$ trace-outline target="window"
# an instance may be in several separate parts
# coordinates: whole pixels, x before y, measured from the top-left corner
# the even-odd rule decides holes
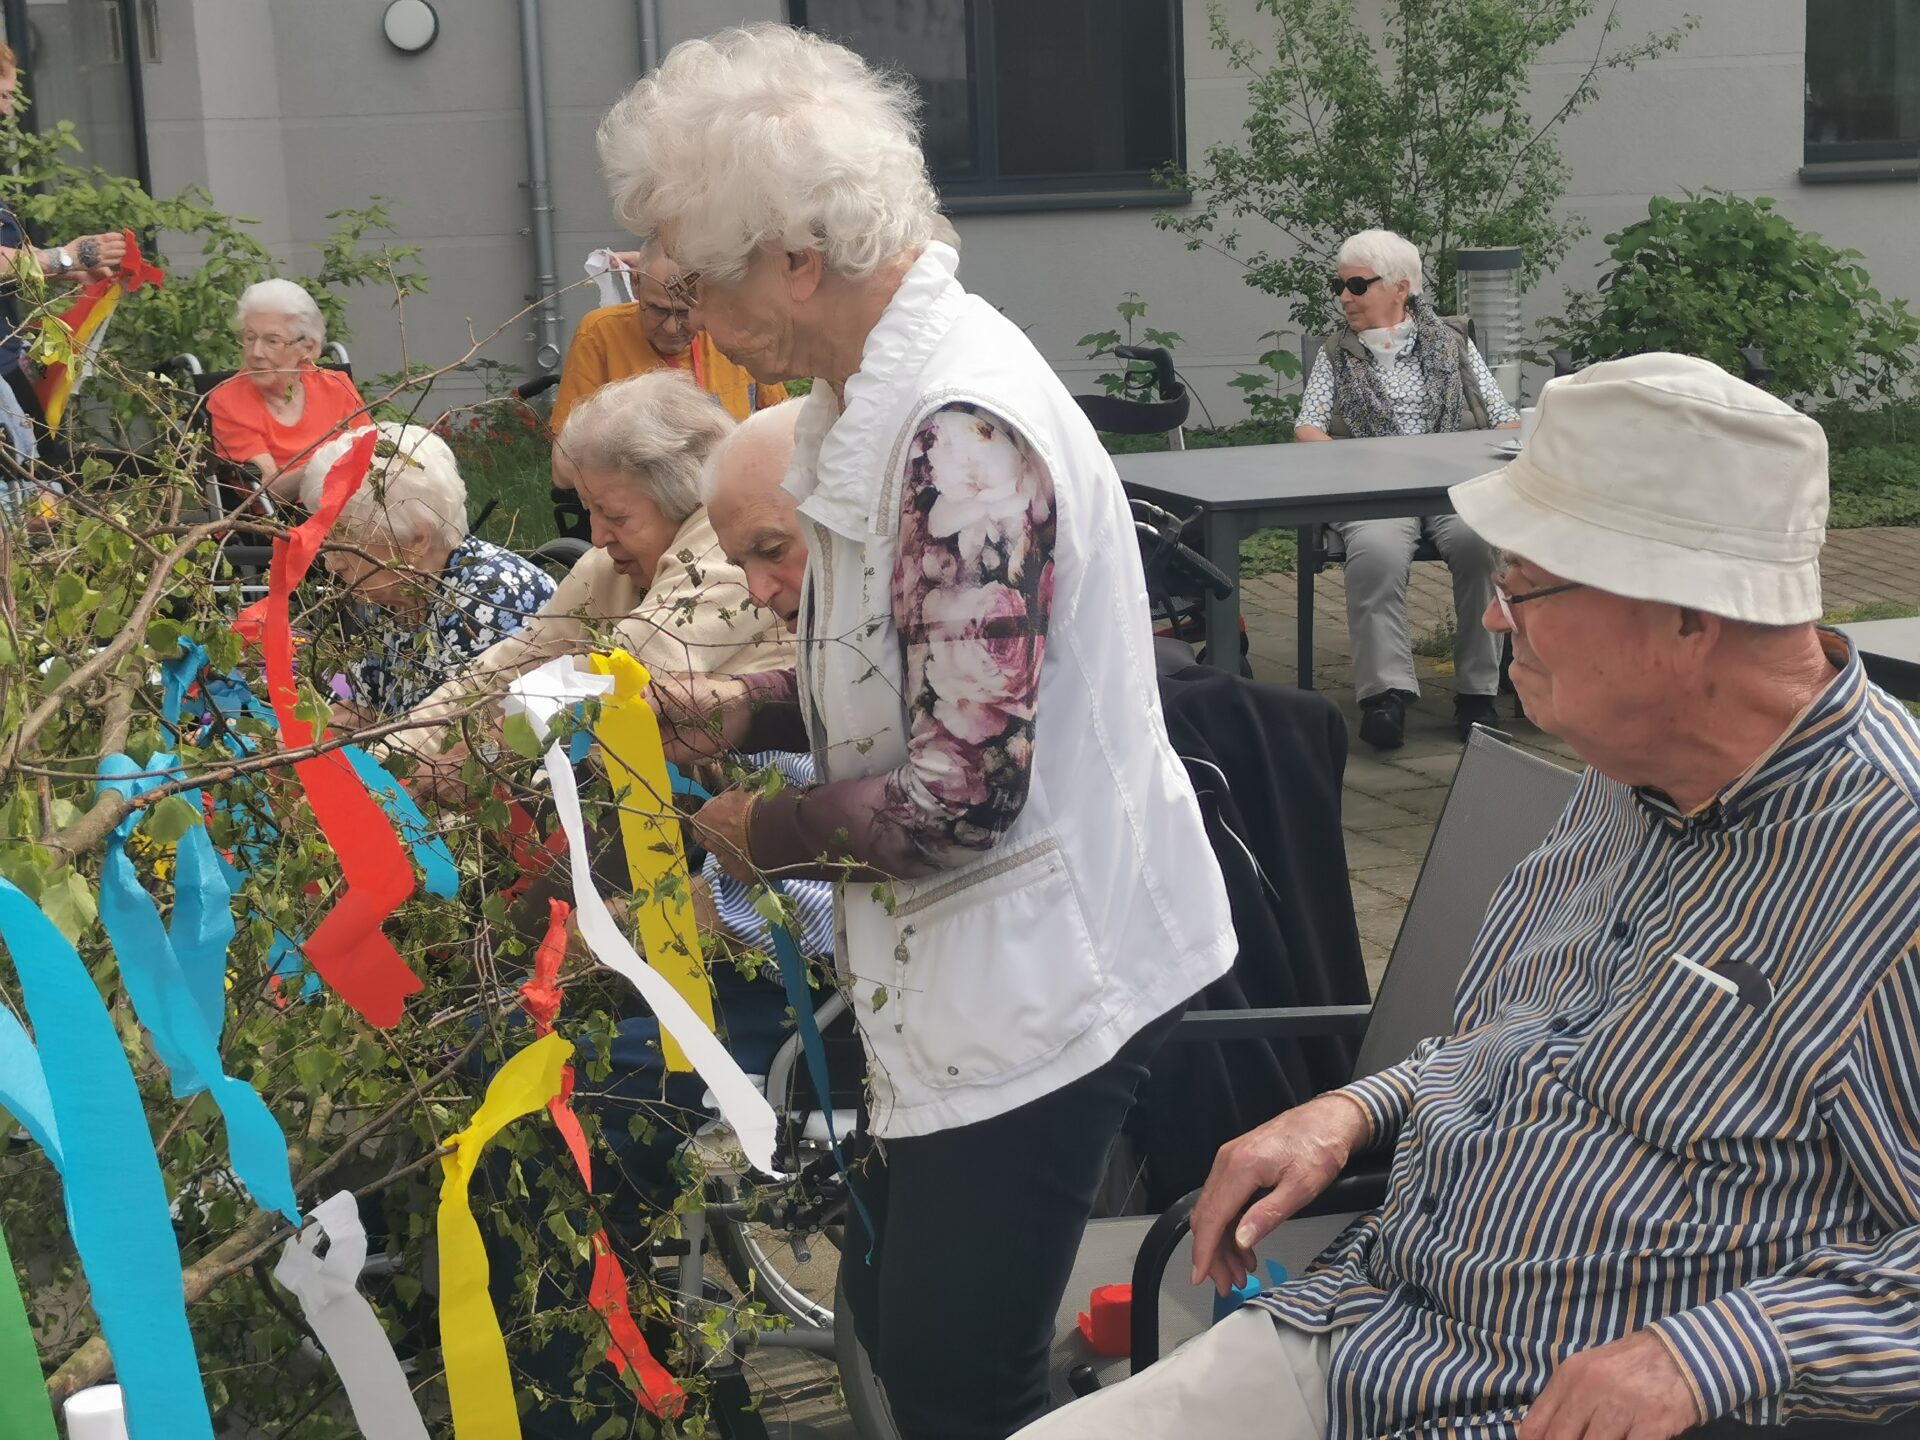
[[[1830,165],[1911,175],[1920,156],[1920,0],[1808,0],[1805,63],[1805,161],[1809,166]]]
[[[1174,197],[1152,179],[1159,167],[1185,160],[1179,0],[790,0],[792,21],[843,43],[871,59],[895,64],[914,78],[924,98],[924,147],[947,207],[956,211],[1165,204]]]

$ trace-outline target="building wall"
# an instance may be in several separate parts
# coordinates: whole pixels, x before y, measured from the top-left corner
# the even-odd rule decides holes
[[[260,218],[262,236],[303,270],[333,210],[387,194],[399,237],[422,248],[430,291],[406,302],[404,336],[388,296],[363,295],[352,303],[357,369],[369,374],[398,368],[402,355],[443,365],[469,351],[531,371],[537,339],[530,319],[507,322],[533,295],[517,5],[441,0],[442,36],[423,56],[394,53],[379,32],[383,0],[188,0],[163,6],[162,62],[147,71],[156,185],[206,184],[225,208]],[[1678,54],[1606,79],[1601,100],[1560,134],[1573,179],[1566,203],[1594,232],[1528,300],[1530,318],[1557,310],[1561,283],[1591,284],[1603,234],[1643,213],[1648,196],[1707,186],[1775,195],[1790,217],[1862,252],[1883,291],[1920,299],[1920,247],[1912,243],[1920,186],[1896,185],[1805,186],[1799,181],[1804,0],[1689,0],[1703,22]],[[1139,292],[1154,324],[1183,335],[1181,365],[1218,419],[1239,413],[1229,379],[1265,347],[1260,333],[1284,325],[1282,304],[1245,288],[1236,264],[1155,229],[1150,209],[960,217],[964,279],[1019,321],[1070,381],[1085,382],[1103,366],[1083,359],[1074,341],[1111,324],[1124,291]],[[551,0],[543,6],[553,201],[561,282],[575,281],[587,250],[618,241],[591,139],[601,113],[639,73],[638,5],[630,0]],[[1207,42],[1205,4],[1184,6],[1189,155],[1239,134],[1246,87]],[[734,22],[782,18],[783,0],[660,0],[663,46]],[[1595,41],[1590,26],[1543,60],[1536,77],[1536,101],[1554,105],[1583,69]],[[1663,0],[1621,0],[1623,35],[1669,23],[1679,8]],[[1251,0],[1224,0],[1229,26],[1255,40],[1272,32]],[[576,285],[562,299],[567,334],[591,303],[591,291]],[[476,389],[475,379],[443,384],[449,402]],[[1363,13],[1384,11],[1386,0],[1361,0]]]

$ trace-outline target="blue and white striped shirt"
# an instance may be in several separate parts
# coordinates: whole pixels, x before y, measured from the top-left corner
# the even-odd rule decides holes
[[[804,957],[832,959],[834,952],[832,885],[829,881],[786,878],[781,885],[800,928],[794,939]],[[754,909],[750,898],[753,888],[727,874],[710,853],[704,862],[702,874],[709,886],[719,919],[730,934],[763,951],[772,944],[769,923]],[[777,769],[788,784],[803,788],[815,785],[818,776],[812,755],[793,751],[761,751],[737,757],[749,770]]]
[[[1387,1203],[1352,1226],[1300,1280],[1261,1299],[1286,1322],[1312,1330],[1351,1325],[1332,1362],[1330,1434],[1340,1438],[1443,1430],[1450,1436],[1507,1436],[1561,1359],[1649,1327],[1663,1337],[1691,1379],[1705,1415],[1769,1424],[1800,1418],[1882,1418],[1920,1402],[1920,728],[1827,634],[1840,675],[1768,758],[1693,815],[1589,771],[1551,834],[1496,893],[1456,1000],[1454,1033],[1348,1088],[1394,1151]],[[1737,996],[1674,960],[1678,954],[1746,986]]]

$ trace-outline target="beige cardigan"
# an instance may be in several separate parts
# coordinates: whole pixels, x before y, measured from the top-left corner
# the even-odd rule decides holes
[[[737,674],[793,668],[793,641],[776,615],[751,604],[742,571],[727,560],[702,506],[680,527],[661,559],[646,591],[614,567],[606,550],[594,548],[562,579],[551,600],[516,633],[483,652],[462,674],[444,684],[408,715],[416,724],[387,738],[386,746],[428,756],[439,754],[446,720],[462,713],[499,713],[495,700],[514,677],[551,659],[617,643],[650,669]]]

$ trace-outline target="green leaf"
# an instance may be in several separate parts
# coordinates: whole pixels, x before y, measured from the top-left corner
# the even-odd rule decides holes
[[[544,752],[540,737],[535,733],[528,717],[522,713],[507,715],[503,725],[503,739],[510,749],[524,758],[531,760],[539,760]]]
[[[39,898],[40,908],[67,939],[77,945],[98,918],[97,904],[92,891],[83,877],[72,869],[67,869],[46,883]]]
[[[202,823],[202,815],[180,795],[166,797],[149,811],[144,826],[145,832],[150,838],[163,845],[175,844],[192,828]]]

